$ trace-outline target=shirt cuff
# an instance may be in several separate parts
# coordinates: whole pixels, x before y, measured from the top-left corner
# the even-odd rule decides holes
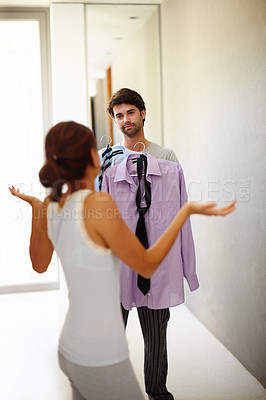
[[[197,275],[196,274],[191,277],[186,277],[189,287],[189,288],[191,292],[197,289],[198,289],[199,285],[199,283]]]

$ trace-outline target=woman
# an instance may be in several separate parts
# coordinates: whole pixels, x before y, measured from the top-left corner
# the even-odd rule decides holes
[[[119,294],[119,258],[136,272],[147,278],[153,274],[169,251],[187,217],[192,214],[218,215],[225,216],[234,210],[235,201],[223,208],[217,210],[214,203],[203,205],[195,203],[185,203],[167,230],[153,246],[146,250],[135,235],[129,229],[123,220],[115,203],[109,194],[94,191],[94,181],[101,168],[94,134],[86,127],[72,121],[57,124],[47,134],[45,143],[46,161],[39,174],[41,183],[52,190],[50,194],[43,202],[34,197],[22,194],[12,186],[10,190],[12,194],[29,203],[32,208],[32,229],[30,243],[30,256],[34,270],[40,273],[47,271],[54,249],[61,260],[69,290],[69,308],[59,340],[59,361],[61,369],[69,378],[72,386],[73,400],[97,399],[119,400],[126,399],[138,400],[143,398],[128,358],[128,351],[121,314]]]

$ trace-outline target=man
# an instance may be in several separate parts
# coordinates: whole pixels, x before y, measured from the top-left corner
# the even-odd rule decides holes
[[[133,151],[137,151],[135,145],[140,142],[145,145],[145,152],[150,154],[155,157],[175,162],[179,162],[174,152],[170,149],[165,148],[153,142],[148,141],[145,137],[144,132],[144,125],[146,114],[145,104],[141,96],[136,92],[130,89],[122,88],[112,96],[108,106],[107,111],[123,134],[123,140],[121,144],[126,148]]]
[[[137,310],[144,339],[144,362],[145,388],[150,400],[174,400],[173,395],[166,389],[166,380],[168,367],[166,335],[167,325],[170,315],[169,308],[161,308],[158,299],[158,305],[155,310],[147,307],[137,307]],[[146,139],[144,132],[144,125],[146,114],[145,104],[141,96],[136,92],[127,88],[122,88],[111,97],[107,111],[123,134],[122,146],[131,151],[142,150],[142,148],[136,149],[135,144],[142,143],[145,147],[144,152],[148,153],[154,157],[176,162],[178,162],[176,155],[172,150],[163,147]],[[124,322],[126,327],[129,313],[129,310],[124,308],[121,304]],[[125,283],[121,274],[121,288]],[[156,285],[160,285],[160,282],[156,283]]]

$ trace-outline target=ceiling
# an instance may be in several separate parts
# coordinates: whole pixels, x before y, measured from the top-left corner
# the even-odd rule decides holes
[[[87,25],[86,24],[87,34],[88,67],[90,79],[104,78],[106,70],[110,65],[115,56],[120,53],[123,49],[130,41],[133,36],[143,27],[146,22],[156,10],[157,6],[151,5],[88,5],[86,9]]]
[[[104,78],[106,70],[110,65],[115,56],[117,55],[136,33],[140,30],[155,11],[157,7],[164,0],[103,0],[87,0],[83,1],[67,0],[0,0],[0,7],[35,7],[48,7],[53,3],[64,3],[87,4],[86,11],[86,22],[88,50],[88,61],[89,77],[93,79]]]
[[[15,6],[18,7],[30,6],[33,7],[47,7],[53,3],[66,3],[87,4],[140,4],[144,5],[151,4],[155,5],[157,4],[161,4],[163,0],[86,0],[82,1],[78,0],[0,0],[0,6],[11,7]]]

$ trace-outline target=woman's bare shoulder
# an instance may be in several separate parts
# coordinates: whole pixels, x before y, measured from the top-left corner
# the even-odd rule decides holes
[[[100,192],[96,191],[89,194],[88,195],[85,200],[85,204],[89,206],[95,205],[104,207],[107,205],[109,205],[114,202],[110,194],[105,192]]]

